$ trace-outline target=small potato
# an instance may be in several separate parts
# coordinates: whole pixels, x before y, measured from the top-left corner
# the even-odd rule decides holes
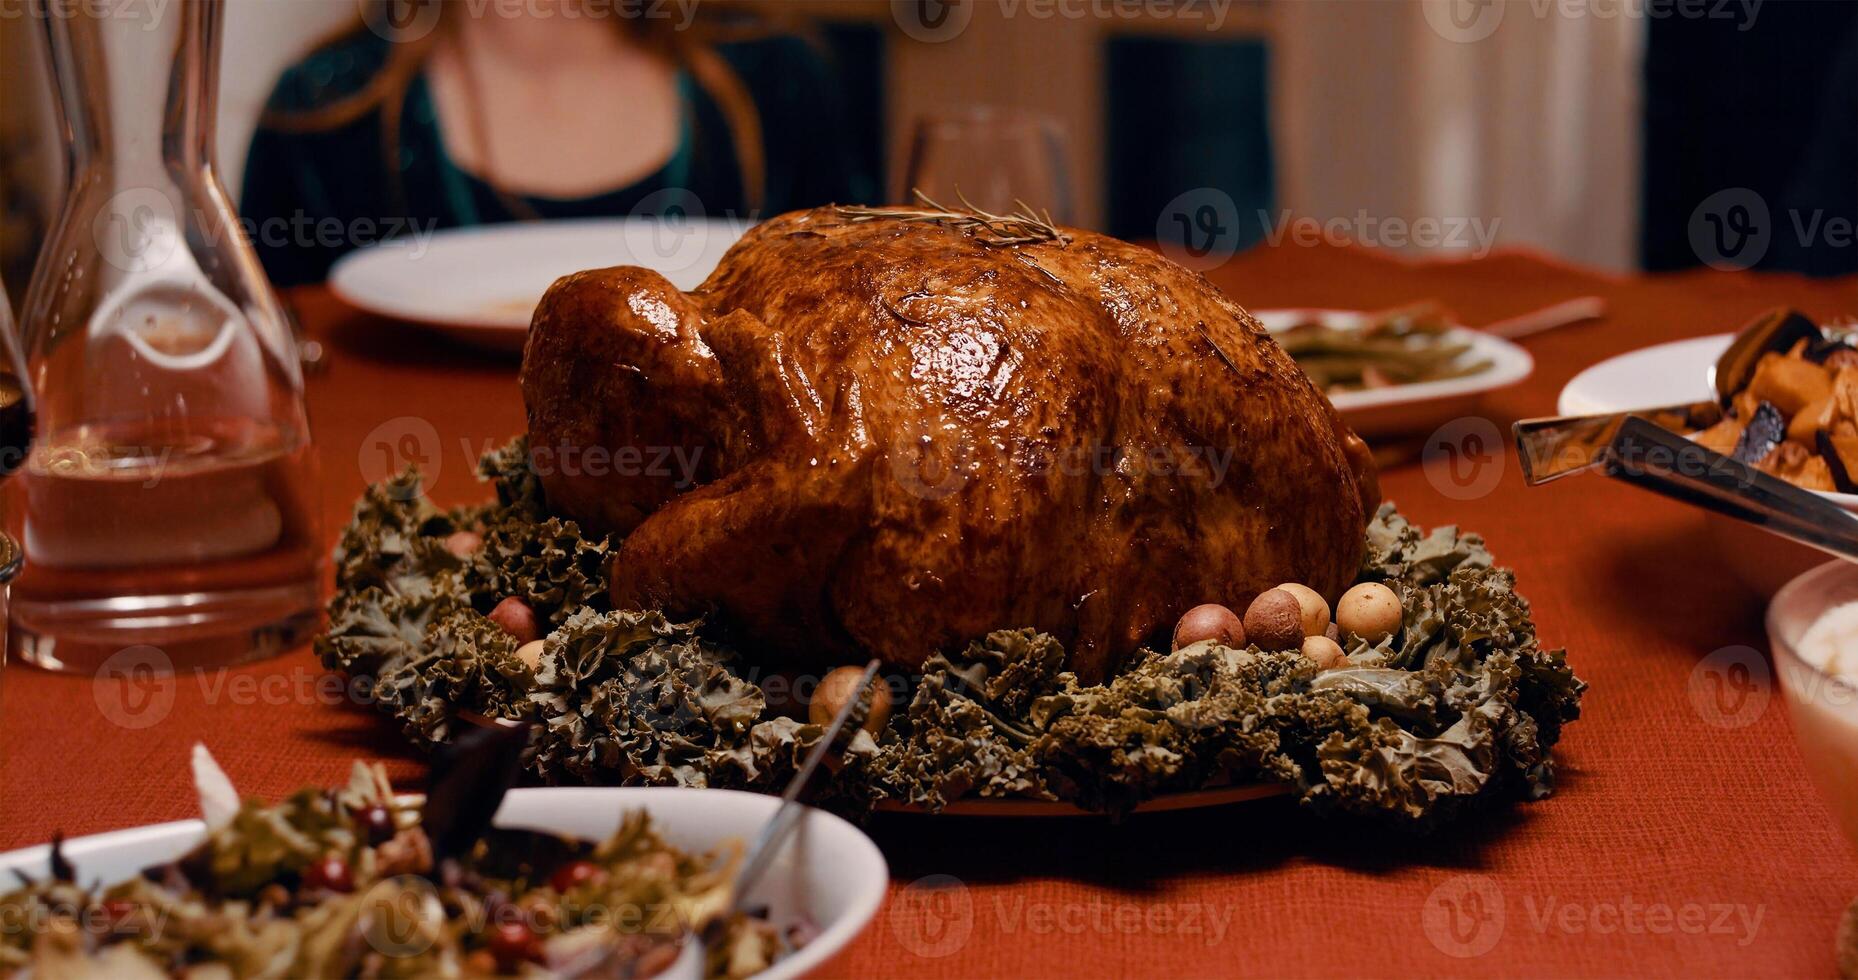
[[[545,646],[545,640],[537,639],[522,644],[516,651],[516,656],[520,659],[532,670],[538,669]]]
[[[1190,609],[1178,622],[1172,637],[1172,649],[1176,650],[1196,642],[1210,639],[1226,647],[1241,648],[1247,646],[1247,633],[1240,618],[1226,606],[1208,602]]]
[[[1318,635],[1306,637],[1301,647],[1301,654],[1306,658],[1312,660],[1322,671],[1348,666],[1350,662],[1338,644],[1327,637]]]
[[[1401,600],[1392,589],[1380,583],[1362,583],[1348,590],[1337,604],[1337,623],[1343,631],[1358,636],[1372,644],[1391,636],[1400,629],[1403,619]]]
[[[468,559],[480,548],[483,542],[482,536],[476,532],[467,530],[461,530],[453,533],[445,538],[444,545],[448,552],[461,559]]]
[[[821,679],[808,708],[809,719],[813,724],[828,725],[854,693],[863,675],[865,668],[851,666],[834,669]],[[870,692],[870,703],[861,727],[875,735],[882,732],[889,719],[892,709],[892,699],[888,684],[881,675],[874,678],[868,688]]]
[[[539,639],[541,635],[533,609],[523,599],[511,596],[504,599],[488,614],[488,618],[497,624],[521,643],[527,643]]]
[[[1288,593],[1297,599],[1301,609],[1301,623],[1304,636],[1321,636],[1330,623],[1331,611],[1328,602],[1313,589],[1298,583],[1285,583],[1276,587]]]
[[[1299,649],[1304,637],[1302,606],[1293,594],[1282,589],[1271,589],[1259,595],[1248,608],[1243,621],[1245,632],[1251,643],[1264,650],[1278,651]]]

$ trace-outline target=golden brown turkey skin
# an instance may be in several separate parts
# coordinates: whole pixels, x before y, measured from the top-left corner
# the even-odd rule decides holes
[[[905,668],[996,628],[1031,626],[1064,640],[1080,677],[1098,680],[1133,648],[1164,636],[1184,610],[1210,600],[1242,610],[1257,593],[1285,581],[1305,582],[1333,601],[1354,578],[1378,492],[1369,453],[1276,343],[1207,281],[1150,251],[1087,232],[1067,230],[1070,242],[999,247],[942,225],[848,220],[824,209],[785,215],[754,227],[696,292],[680,293],[656,273],[629,267],[585,271],[555,282],[535,314],[521,373],[532,446],[551,507],[595,530],[626,533],[612,564],[614,602],[687,614],[717,610],[742,629],[748,652],[813,666],[876,655]]]

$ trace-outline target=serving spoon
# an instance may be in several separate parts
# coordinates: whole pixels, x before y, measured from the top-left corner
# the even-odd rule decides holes
[[[1531,487],[1601,466],[1628,418],[1641,417],[1671,432],[1691,432],[1719,422],[1735,395],[1747,386],[1764,354],[1784,353],[1803,340],[1822,340],[1824,332],[1809,318],[1791,309],[1777,308],[1764,313],[1742,328],[1705,377],[1715,399],[1711,400],[1597,415],[1546,417],[1519,421],[1512,426],[1525,478]]]

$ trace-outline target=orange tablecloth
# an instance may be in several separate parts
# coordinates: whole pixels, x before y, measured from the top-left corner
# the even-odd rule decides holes
[[[1384,473],[1384,490],[1420,523],[1458,523],[1481,532],[1533,601],[1545,643],[1564,645],[1592,691],[1560,749],[1560,794],[1417,840],[1313,820],[1281,799],[1203,812],[1138,817],[1119,827],[1092,820],[1005,822],[890,816],[871,828],[892,863],[894,890],[878,921],[826,972],[859,976],[1333,974],[1830,975],[1836,917],[1858,890],[1858,864],[1808,784],[1778,697],[1744,728],[1715,725],[1692,708],[1688,688],[1700,659],[1730,644],[1762,647],[1761,601],[1719,571],[1691,511],[1594,476],[1529,492],[1510,453],[1497,491],[1469,501],[1446,498],[1416,465]],[[375,715],[330,697],[313,656],[300,651],[250,668],[173,683],[171,709],[154,725],[128,730],[101,711],[90,680],[7,667],[0,713],[0,848],[193,815],[186,747],[205,740],[244,793],[273,797],[302,784],[340,781],[352,756],[386,759],[395,778],[417,786],[421,758]],[[1532,379],[1489,400],[1484,413],[1503,430],[1516,417],[1553,412],[1556,392],[1584,364],[1649,343],[1729,329],[1771,304],[1790,303],[1820,316],[1858,311],[1858,283],[1705,273],[1659,278],[1610,278],[1511,253],[1467,263],[1405,265],[1360,250],[1288,247],[1251,251],[1213,274],[1243,304],[1375,307],[1439,297],[1471,323],[1487,322],[1577,295],[1606,296],[1609,318],[1527,341],[1539,363]],[[522,428],[513,361],[469,352],[347,309],[319,289],[297,296],[309,329],[330,343],[333,367],[308,385],[331,535],[378,461],[381,441],[422,433],[439,473],[434,496],[447,504],[477,497],[471,466],[479,450]]]

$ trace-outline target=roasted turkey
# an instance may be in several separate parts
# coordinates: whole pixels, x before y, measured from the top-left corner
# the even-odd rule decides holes
[[[1258,322],[1203,278],[1148,250],[1079,229],[1021,244],[961,223],[908,221],[829,208],[784,215],[755,226],[697,291],[682,293],[654,271],[625,266],[579,272],[556,281],[536,310],[520,372],[533,454],[550,507],[593,531],[620,533],[610,575],[616,604],[717,615],[736,628],[749,655],[804,667],[881,658],[904,668],[998,628],[1029,626],[1061,638],[1081,679],[1098,680],[1141,643],[1160,641],[1186,609],[1209,600],[1241,610],[1262,589],[1302,581],[1333,601],[1355,577],[1378,491],[1369,452]]]

